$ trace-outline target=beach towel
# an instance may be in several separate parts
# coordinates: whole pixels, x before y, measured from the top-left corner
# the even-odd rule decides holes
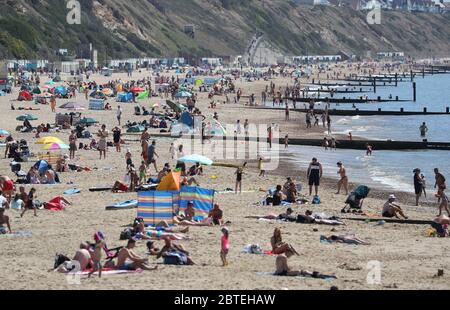
[[[9,234],[0,234],[0,237],[28,237],[32,236],[32,233],[30,232],[13,232]]]
[[[264,250],[257,244],[254,245],[250,244],[248,245],[246,245],[242,251],[242,253],[252,254],[263,255],[276,255],[274,254],[273,254],[272,250]]]
[[[175,208],[177,208],[179,203],[179,191],[149,191],[147,192],[138,192],[138,206],[137,217],[143,219],[145,224],[151,226],[155,226],[162,221],[165,221],[172,225],[174,224],[173,217]]]
[[[338,278],[336,276],[328,275],[320,275],[317,277],[309,276],[299,275],[297,276],[293,276],[289,278],[293,278],[310,279],[321,279],[329,282],[334,280]],[[270,276],[281,277],[272,272],[257,272],[257,275],[262,276]],[[288,277],[290,276],[285,276]]]
[[[193,187],[185,186],[181,188],[180,197],[180,211],[186,211],[188,202],[193,202],[196,216],[194,219],[200,221],[207,217],[208,217],[209,211],[213,208],[214,200],[215,190],[201,188],[199,187]]]
[[[61,199],[61,197],[56,197],[49,201],[50,202],[45,203],[44,207],[46,210],[55,211],[60,211],[65,210],[67,206]]]
[[[73,189],[69,189],[63,192],[65,196],[66,195],[72,195],[77,194],[81,192],[81,190],[75,188]]]
[[[143,270],[142,269],[132,270],[119,270],[108,268],[102,268],[102,276],[107,275],[111,275],[130,274],[139,274],[143,272]],[[88,270],[86,270],[73,273],[74,272],[68,273],[71,275],[81,275],[79,276],[85,275],[89,275],[90,272],[92,272],[92,269]],[[96,272],[92,275],[98,275],[98,272]]]

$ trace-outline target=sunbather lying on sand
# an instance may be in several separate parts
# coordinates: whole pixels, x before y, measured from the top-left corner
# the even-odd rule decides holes
[[[305,224],[313,224],[334,225],[344,225],[344,223],[338,219],[334,217],[326,218],[321,218],[310,210],[306,210],[304,215],[301,214],[297,216],[293,215],[293,210],[289,207],[286,212],[281,214],[277,216],[275,214],[271,214],[264,216],[250,216],[246,218],[251,218],[271,220],[280,220]]]
[[[369,245],[371,244],[359,238],[352,234],[353,235],[339,235],[341,236],[333,235],[329,236],[331,237],[321,236],[319,240],[323,241],[331,243],[342,243],[358,245],[360,244],[363,245]]]
[[[307,276],[315,278],[335,278],[337,277],[323,275],[316,271],[313,272],[305,270],[293,270],[288,264],[288,259],[294,255],[295,253],[289,250],[290,251],[287,251],[283,254],[277,256],[276,261],[276,268],[275,275],[280,276]]]

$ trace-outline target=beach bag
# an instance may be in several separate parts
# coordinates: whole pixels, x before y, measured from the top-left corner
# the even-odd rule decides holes
[[[321,200],[319,196],[314,196],[312,200],[312,204],[317,204],[315,205],[320,204],[321,204]]]
[[[133,236],[132,230],[129,228],[126,229],[120,233],[120,240],[128,240],[132,238]]]
[[[54,269],[57,269],[59,266],[68,261],[71,261],[68,257],[62,254],[56,254],[55,256]]]
[[[187,261],[187,258],[185,254],[178,251],[172,251],[165,253],[163,257],[164,263],[164,264],[169,265],[186,265]]]

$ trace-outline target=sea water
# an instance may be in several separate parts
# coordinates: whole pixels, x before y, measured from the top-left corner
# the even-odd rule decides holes
[[[421,169],[427,180],[427,188],[432,189],[434,185],[434,168],[439,168],[444,175],[450,178],[450,151],[438,150],[380,151],[374,150],[373,157],[365,156],[365,150],[348,150],[326,151],[322,147],[290,146],[289,151],[282,154],[284,158],[302,169],[306,169],[313,156],[317,157],[324,167],[324,175],[338,178],[336,163],[342,160],[347,168],[350,181],[386,190],[413,192],[413,171],[416,167]],[[426,122],[429,129],[426,137],[429,141],[438,142],[450,142],[450,115],[434,116],[418,115],[416,116],[358,116],[348,117],[336,116],[332,117],[332,130],[334,134],[347,134],[350,130],[353,135],[369,139],[408,141],[422,141],[419,130],[421,123]],[[450,74],[439,74],[431,76],[416,76],[415,81],[417,85],[417,102],[412,101],[413,94],[411,82],[400,82],[397,87],[377,87],[377,93],[335,94],[335,98],[355,98],[366,95],[370,98],[375,98],[379,96],[384,99],[390,96],[412,100],[407,102],[397,102],[356,104],[356,108],[363,110],[386,110],[399,111],[401,107],[406,111],[422,111],[425,106],[430,111],[444,112],[446,108],[450,106]],[[331,104],[331,109],[354,109],[353,104]]]

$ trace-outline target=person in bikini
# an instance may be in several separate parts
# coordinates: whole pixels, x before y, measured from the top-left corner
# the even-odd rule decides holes
[[[292,251],[295,254],[299,255],[297,251],[292,247],[293,246],[282,241],[281,231],[279,228],[275,228],[273,235],[271,239],[272,250],[273,254],[282,254],[288,251]]]
[[[339,167],[339,171],[337,172],[340,176],[341,179],[338,182],[338,190],[336,194],[340,194],[340,191],[343,186],[345,191],[346,191],[346,195],[348,195],[348,178],[346,174],[346,170],[342,162],[338,162],[337,165]]]

